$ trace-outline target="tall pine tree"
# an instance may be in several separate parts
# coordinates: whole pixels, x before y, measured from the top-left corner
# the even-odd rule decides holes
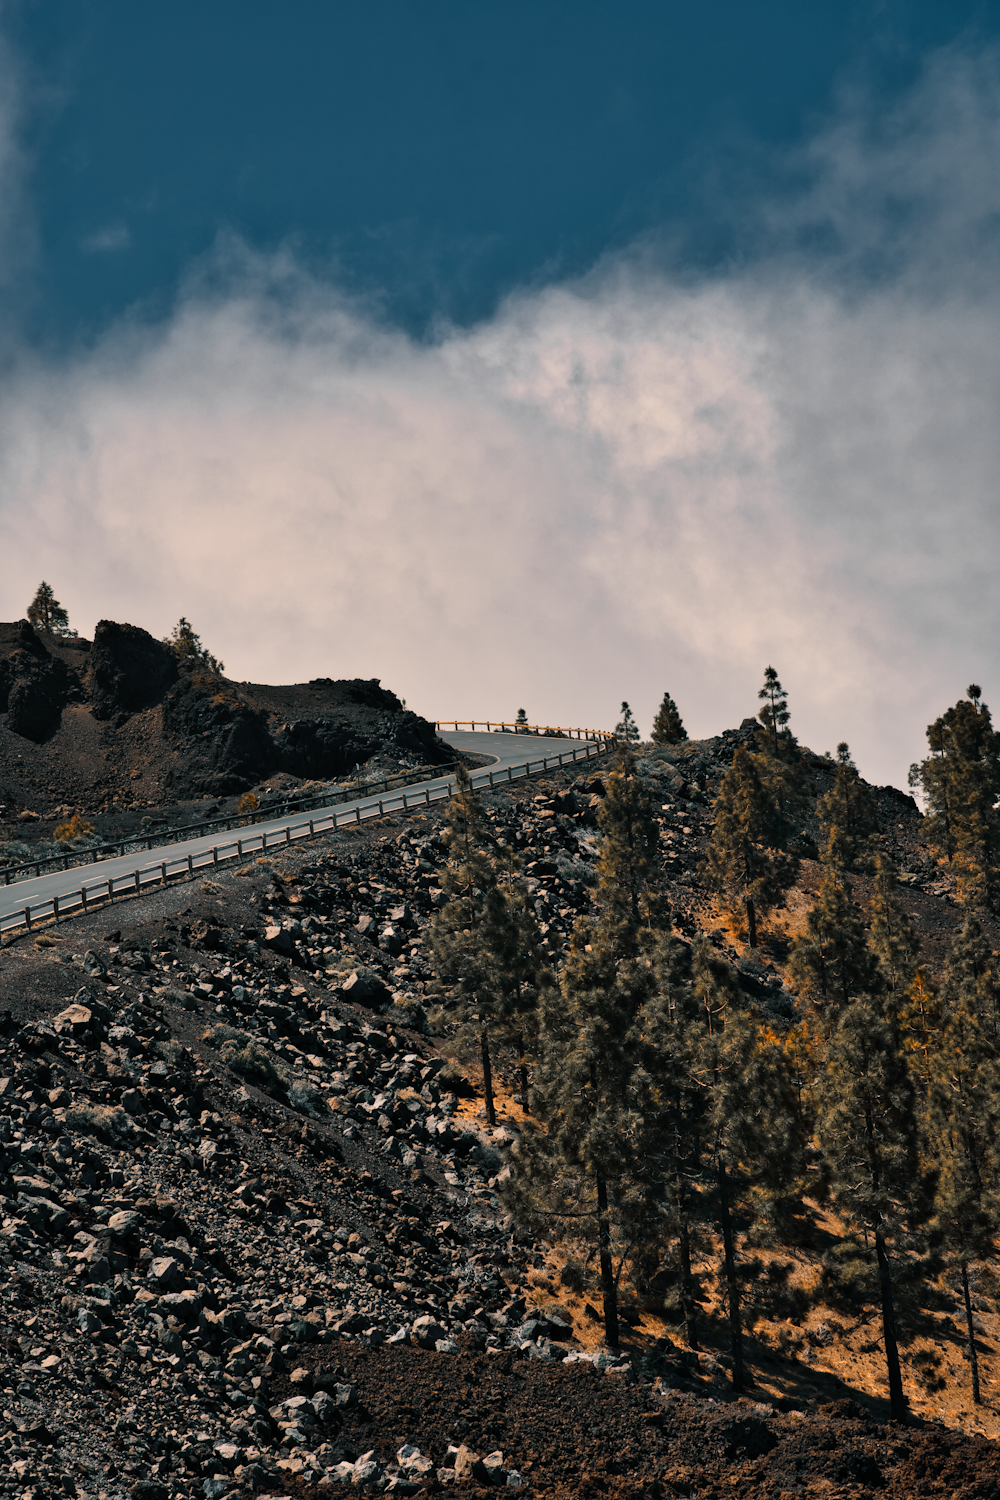
[[[936,1215],[943,1244],[960,1274],[965,1314],[974,1403],[982,1401],[969,1278],[969,1264],[993,1256],[1000,1224],[1000,1184],[997,1177],[998,1139],[995,1102],[1000,1092],[1000,1066],[989,1017],[980,1012],[984,989],[960,962],[949,972],[947,988],[949,1002],[930,1057],[930,1084],[927,1115],[926,1156],[937,1172]]]
[[[835,1208],[855,1236],[859,1257],[874,1253],[892,1419],[905,1422],[908,1409],[900,1369],[893,1256],[910,1250],[910,1235],[922,1212],[917,1149],[917,1119],[913,1084],[890,1027],[871,998],[863,997],[851,1001],[840,1013],[828,1043],[825,1071],[819,1091],[816,1134],[831,1178]]]
[[[861,914],[853,899],[850,885],[835,871],[827,874],[807,915],[805,932],[795,940],[790,961],[790,971],[794,988],[822,1019],[824,1029],[828,1032],[837,1024],[837,1016],[855,1000],[881,988],[877,959],[870,948]]]
[[[27,619],[37,630],[50,635],[64,635],[69,633],[69,624],[68,613],[56,598],[53,590],[47,582],[43,581],[39,586],[27,610]]]
[[[651,737],[652,741],[657,744],[671,745],[685,742],[688,737],[676,704],[669,694],[665,693],[654,720]]]
[[[692,1071],[704,1092],[706,1201],[714,1203],[723,1250],[721,1274],[730,1332],[734,1390],[743,1392],[750,1380],[745,1361],[742,1292],[737,1246],[739,1220],[748,1223],[773,1213],[775,1202],[790,1192],[801,1169],[803,1143],[799,1134],[792,1076],[784,1049],[759,1021],[743,1009],[732,970],[702,945],[695,960],[694,986],[702,1023]]]
[[[783,902],[786,890],[794,883],[798,862],[783,850],[789,831],[773,782],[760,758],[740,747],[736,750],[731,768],[723,778],[715,803],[712,841],[704,864],[708,883],[732,911],[742,907],[746,917],[749,947],[757,948],[757,921]]]
[[[867,853],[867,840],[877,829],[874,803],[869,789],[861,779],[850,756],[848,744],[842,742],[838,747],[838,760],[833,787],[817,800],[816,809],[824,834],[820,857],[826,865],[846,871],[855,869],[860,858]]]
[[[532,1090],[532,1112],[513,1156],[508,1200],[516,1217],[553,1237],[569,1232],[594,1238],[598,1249],[606,1340],[613,1347],[619,1339],[615,1252],[620,1260],[640,1224],[648,1220],[651,1187],[644,1154],[648,1131],[643,1111],[649,1095],[644,1076],[643,1009],[654,991],[654,969],[646,954],[653,937],[649,923],[656,906],[650,888],[658,831],[626,743],[622,749],[599,814],[601,844],[595,918],[579,922],[557,991],[544,996]]]
[[[492,1049],[498,1044],[515,1048],[523,1070],[527,1041],[535,1030],[539,996],[552,981],[542,958],[537,925],[512,870],[501,871],[499,855],[480,802],[465,767],[457,766],[455,795],[449,803],[446,839],[449,855],[442,886],[448,899],[435,915],[430,932],[430,948],[438,974],[449,989],[459,1026],[477,1034],[484,1075],[485,1104],[489,1125],[496,1126]]]
[[[764,706],[759,713],[759,717],[771,741],[774,755],[778,755],[781,735],[787,733],[786,728],[790,718],[790,714],[787,704],[787,693],[782,687],[775,668],[769,665],[765,669],[763,685],[758,694],[758,700],[763,702]]]
[[[1000,780],[1000,735],[993,729],[989,708],[980,701],[979,687],[973,683],[968,699],[959,701],[926,730],[931,756],[910,769],[910,783],[921,787],[929,809],[924,831],[957,871],[959,894],[964,902],[1000,913]]]

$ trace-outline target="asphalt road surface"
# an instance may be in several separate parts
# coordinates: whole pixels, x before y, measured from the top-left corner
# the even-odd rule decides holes
[[[454,784],[454,775],[445,775],[375,797],[369,796],[304,813],[290,813],[227,832],[219,831],[150,849],[144,848],[89,864],[52,872],[0,888],[0,934],[24,927],[27,908],[31,924],[79,911],[116,895],[138,892],[253,855],[280,848],[347,824],[355,824],[393,812],[448,799]],[[555,764],[597,755],[604,745],[582,740],[474,731],[440,732],[440,738],[456,750],[491,757],[490,766],[471,773],[475,788],[527,777]]]

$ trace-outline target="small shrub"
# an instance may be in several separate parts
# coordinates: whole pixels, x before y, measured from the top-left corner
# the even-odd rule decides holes
[[[594,1279],[582,1262],[572,1258],[567,1260],[560,1272],[560,1282],[570,1291],[580,1295],[589,1289]]]
[[[83,818],[82,814],[76,813],[68,820],[56,826],[54,833],[55,841],[62,843],[68,843],[89,837],[93,832],[93,823]]]
[[[161,998],[165,1003],[181,1007],[187,1011],[197,1011],[198,1003],[193,995],[186,991],[174,988],[164,990]]]
[[[222,1054],[228,1066],[238,1074],[261,1086],[276,1086],[282,1082],[282,1075],[272,1058],[266,1052],[254,1039],[248,1039],[245,1046],[239,1048],[235,1040],[223,1045]]]
[[[34,946],[39,949],[55,947],[59,940],[46,934],[41,934],[34,939]]]
[[[64,1120],[65,1126],[82,1134],[91,1134],[106,1140],[126,1135],[131,1127],[129,1117],[122,1107],[102,1106],[97,1107],[85,1106],[74,1106],[67,1110]]]
[[[253,791],[244,794],[239,803],[237,810],[239,814],[244,814],[251,813],[259,809],[260,804],[258,798]]]
[[[201,1040],[219,1051],[226,1042],[247,1043],[251,1040],[247,1033],[220,1022],[213,1025],[202,1034]]]
[[[208,895],[218,894],[220,887],[215,881],[207,880],[202,883],[201,888],[202,893]]]

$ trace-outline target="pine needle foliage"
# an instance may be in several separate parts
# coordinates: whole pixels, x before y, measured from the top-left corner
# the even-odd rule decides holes
[[[647,1169],[649,1090],[644,1072],[643,1011],[654,993],[655,973],[647,952],[656,940],[654,926],[665,919],[650,889],[659,831],[627,744],[622,746],[599,813],[601,848],[595,918],[578,922],[558,990],[543,995],[531,1099],[532,1112],[515,1153],[508,1202],[517,1219],[552,1237],[571,1231],[596,1243],[599,1257],[606,1340],[613,1347],[619,1340],[617,1280],[624,1256],[648,1223],[657,1189]]]
[[[581,924],[564,967],[560,989],[545,996],[542,1008],[538,1060],[532,1080],[532,1109],[511,1164],[515,1167],[506,1201],[520,1221],[551,1239],[568,1233],[596,1244],[600,1267],[605,1337],[612,1348],[619,1343],[616,1254],[619,1264],[634,1238],[637,1224],[648,1217],[648,1180],[643,1168],[643,1095],[638,1076],[640,1053],[639,1015],[651,989],[651,970],[635,956],[624,958],[613,927]]]
[[[707,1202],[713,1203],[723,1248],[720,1280],[728,1316],[735,1391],[743,1391],[750,1381],[745,1362],[741,1279],[737,1256],[738,1223],[762,1225],[781,1218],[781,1206],[795,1187],[802,1165],[804,1143],[799,1132],[792,1074],[784,1049],[774,1034],[743,1009],[732,970],[701,944],[694,962],[694,991],[702,1024],[692,1072],[703,1092],[705,1189]]]
[[[757,948],[757,920],[782,904],[787,890],[794,883],[798,862],[783,849],[790,830],[763,756],[752,755],[742,746],[736,749],[731,769],[724,775],[714,806],[713,837],[705,863],[706,880],[732,912],[742,908],[746,916],[750,948]]]
[[[651,738],[654,743],[664,745],[672,745],[684,742],[688,739],[677,705],[669,694],[665,693],[653,723]]]
[[[907,1407],[899,1363],[894,1260],[908,1256],[927,1209],[918,1168],[916,1099],[910,1074],[889,1026],[876,1002],[865,996],[853,1000],[842,1010],[829,1040],[825,1072],[819,1092],[817,1135],[831,1180],[835,1208],[851,1233],[856,1263],[872,1265],[877,1281],[892,1418],[905,1422]]]
[[[47,582],[42,581],[27,609],[27,618],[34,628],[49,636],[69,634],[69,619],[67,611],[56,598],[53,590]]]
[[[886,995],[886,1009],[891,1018],[899,1012],[918,973],[919,942],[908,915],[898,896],[898,880],[896,868],[887,855],[878,854],[875,861],[872,899],[870,911],[870,944],[878,961]]]
[[[845,871],[857,870],[859,862],[867,862],[868,838],[878,830],[874,802],[869,789],[859,776],[857,769],[850,757],[848,745],[843,741],[838,747],[838,757],[834,783],[831,790],[817,800],[816,809],[824,834],[819,856],[826,865]]]
[[[449,803],[445,836],[448,858],[442,881],[446,902],[436,913],[429,934],[430,951],[439,977],[448,989],[460,1031],[477,1037],[483,1064],[486,1111],[490,1126],[497,1124],[492,1076],[493,1050],[498,1045],[516,1049],[523,1070],[536,1025],[539,995],[552,981],[541,952],[537,923],[524,898],[523,889],[508,856],[505,866],[466,768],[457,766],[455,793]]]
[[[621,707],[621,717],[615,727],[615,734],[618,740],[626,746],[630,746],[640,741],[640,734],[628,701],[623,701]]]
[[[200,638],[186,618],[182,616],[169,635],[163,642],[170,646],[181,663],[188,666],[202,666],[220,677],[224,671],[224,664],[213,655],[202,643]]]
[[[968,1347],[974,1402],[981,1404],[982,1398],[969,1283],[969,1264],[993,1256],[1000,1227],[1000,1183],[998,1179],[998,1132],[995,1105],[1000,1089],[1000,1065],[989,1013],[981,1014],[986,989],[960,957],[949,969],[946,983],[947,1005],[935,1038],[936,1046],[929,1050],[929,1078],[925,1154],[937,1173],[935,1210],[939,1235],[950,1260],[959,1271],[966,1317]]]
[[[627,743],[620,746],[615,768],[607,779],[606,792],[598,812],[598,826],[601,837],[596,902],[608,920],[625,924],[624,940],[630,944],[635,938],[631,931],[644,917],[649,924],[651,894],[659,841],[659,828],[653,818],[651,801],[638,775],[635,759]]]
[[[790,961],[790,974],[795,991],[819,1017],[827,1034],[836,1026],[839,1014],[860,998],[880,990],[881,982],[877,959],[870,947],[861,912],[854,902],[850,884],[835,871],[826,876],[807,915],[805,932],[795,940]]]
[[[776,669],[769,664],[765,669],[763,686],[758,693],[758,700],[765,703],[758,716],[771,740],[774,754],[778,754],[781,733],[787,733],[786,727],[790,718],[790,712],[787,705],[787,693],[781,685]]]
[[[1000,813],[996,807],[1000,796],[1000,735],[993,729],[990,711],[981,700],[979,687],[973,683],[968,698],[957,703],[927,728],[927,737],[931,755],[910,769],[910,783],[922,789],[929,811],[925,824],[926,834],[957,872],[960,900],[1000,913]]]

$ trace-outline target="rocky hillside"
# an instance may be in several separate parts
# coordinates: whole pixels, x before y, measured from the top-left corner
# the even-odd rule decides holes
[[[663,1308],[622,1286],[628,1336],[622,1351],[603,1350],[593,1270],[516,1233],[496,1194],[522,1105],[500,1059],[500,1128],[485,1128],[476,1070],[426,1028],[435,985],[424,942],[444,857],[437,809],[338,834],[210,881],[169,888],[5,946],[0,957],[0,1337],[7,1352],[2,1441],[7,1492],[160,1500],[181,1496],[320,1495],[348,1486],[406,1491],[521,1489],[550,1496],[913,1496],[989,1496],[1000,1483],[995,1444],[974,1433],[950,1288],[938,1290],[903,1358],[916,1424],[906,1431],[886,1425],[880,1351],[867,1324],[850,1325],[808,1297],[796,1316],[761,1320],[747,1346],[756,1384],[753,1399],[731,1399],[723,1308],[706,1291],[704,1352],[689,1351]],[[709,795],[744,730],[645,758],[642,768],[660,806],[663,884],[680,934],[705,933],[735,964],[747,999],[780,1019],[793,1004],[780,951],[748,961],[698,882],[699,851],[710,825]],[[570,927],[590,901],[602,775],[564,771],[485,799],[496,833],[522,853],[546,944],[557,963]],[[947,890],[923,874],[919,815],[907,797],[880,790],[884,846],[919,869],[907,898],[933,955],[962,918]],[[802,1284],[817,1280],[823,1244],[836,1228],[826,1222],[795,1254]],[[980,1298],[983,1364],[992,1380],[1000,1343],[996,1304]],[[996,1433],[992,1407],[976,1415],[983,1432]],[[809,770],[820,786],[830,765],[817,757]],[[802,899],[815,867],[804,858]]]
[[[411,712],[377,681],[320,679],[286,688],[231,682],[200,666],[183,665],[171,649],[136,626],[100,621],[92,641],[39,635],[27,621],[0,625],[0,799],[8,822],[23,810],[43,815],[61,806],[89,814],[111,809],[159,807],[192,799],[243,793],[278,777],[286,790],[296,782],[341,776],[376,759],[380,767],[440,764],[454,758],[426,720]]]

